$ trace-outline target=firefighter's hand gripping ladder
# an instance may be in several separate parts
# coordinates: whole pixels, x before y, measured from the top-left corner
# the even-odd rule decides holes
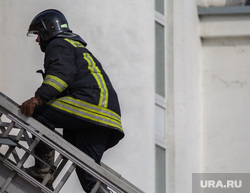
[[[21,114],[17,104],[2,93],[0,91],[0,193],[40,193],[38,192],[55,193],[60,192],[63,186],[76,167],[82,168],[96,178],[97,182],[91,193],[95,193],[100,186],[105,187],[104,191],[108,193],[141,193],[143,192],[123,178],[117,173],[104,165],[101,166],[97,164],[88,156],[66,141],[56,133],[50,130],[34,119],[30,117],[29,118]],[[55,149],[57,155],[53,165],[49,165],[51,170],[41,183],[36,180],[25,172],[27,161],[33,157],[42,161],[40,158],[35,155],[33,151],[39,141],[43,141],[48,145]],[[50,190],[46,185],[52,174],[55,177],[54,190]]]

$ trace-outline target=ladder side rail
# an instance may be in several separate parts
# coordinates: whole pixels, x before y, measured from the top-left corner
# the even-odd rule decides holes
[[[15,124],[15,123],[12,119],[10,123],[3,122],[0,119],[1,127],[1,138],[5,138],[7,139],[6,143],[0,144],[0,146],[4,144],[7,145],[8,149],[6,153],[4,155],[0,153],[0,159],[4,165],[11,169],[11,172],[5,180],[4,180],[2,185],[0,189],[0,192],[4,192],[9,189],[8,188],[11,183],[15,181],[14,180],[17,175],[18,174],[22,176],[22,172],[20,172],[22,169],[24,164],[32,152],[33,150],[40,140],[37,138],[33,140],[25,140],[29,147],[29,149],[24,148],[23,146],[19,144],[19,141],[23,138],[22,136],[24,135],[24,138],[28,138],[30,139],[25,129]],[[21,159],[20,159],[18,154],[15,148],[17,148],[15,147],[21,148],[26,151],[25,152]],[[28,178],[26,173],[26,179],[29,179],[29,181],[37,186],[37,184],[36,182],[35,184],[33,180],[30,180],[31,176],[29,177]],[[19,130],[16,134],[12,135],[9,134],[15,129]],[[10,159],[9,158],[11,154],[13,155],[15,162],[14,162]],[[45,187],[45,193],[46,191],[47,193],[46,188],[48,188],[44,186],[39,186],[43,191]]]
[[[40,138],[53,148],[54,148],[60,153],[76,164],[80,167],[111,188],[119,192],[138,193],[138,191],[121,180],[114,175],[97,164],[89,157],[81,151],[71,144],[62,138],[57,135],[46,127],[31,117],[27,117],[22,114],[17,106],[6,99],[6,97],[2,97],[1,92],[0,94],[0,111],[6,114],[10,114],[16,118],[14,119],[20,120],[19,122],[23,124],[29,131],[35,135]],[[29,126],[25,125],[29,123]]]
[[[24,154],[17,164],[13,164],[9,159],[7,159],[10,154],[10,153],[7,152],[8,155],[4,155],[6,156],[2,158],[3,163],[4,163],[9,167],[13,169],[12,173],[10,175],[5,181],[2,187],[1,186],[1,191],[5,191],[8,187],[9,185],[12,181],[17,173],[21,173],[19,172],[23,170],[22,169],[23,165],[28,158],[30,154],[29,152],[25,152]],[[34,140],[29,149],[31,152],[35,147],[38,144],[39,140]],[[12,148],[11,146],[10,148]],[[19,133],[20,135],[20,132]]]
[[[54,149],[61,153],[63,153],[66,151],[62,151],[60,152],[60,148],[53,147],[53,144],[48,141],[45,139],[40,135],[37,135],[41,133],[37,133],[39,132],[33,128],[29,125],[24,124],[26,123],[21,122],[16,118],[12,115],[8,114],[6,115],[12,122],[11,127],[9,126],[11,129],[14,124],[18,124],[21,127],[29,131],[30,133],[46,143],[54,148]],[[91,169],[85,167],[87,166],[83,165],[82,168],[95,177],[100,180],[104,183],[108,185],[117,191],[120,192],[119,189],[118,189],[107,181],[105,181],[102,177],[97,175],[98,174],[93,173]],[[78,162],[78,165],[81,165],[81,163],[76,160],[73,159],[65,155],[69,160],[72,160],[74,162]],[[88,159],[91,159],[93,163],[93,160],[89,157],[87,155]],[[29,153],[26,150],[27,154]],[[10,131],[6,132],[9,133],[9,132]]]
[[[118,178],[111,172],[105,169],[99,165],[95,163],[93,163],[93,159],[88,156],[71,144],[69,143],[65,140],[57,135],[39,122],[32,118],[26,118],[26,122],[31,126],[35,128],[45,136],[58,145],[66,152],[72,156],[74,157],[74,159],[67,157],[70,161],[76,162],[76,160],[80,160],[83,161],[84,165],[83,165],[78,161],[79,164],[82,165],[82,169],[83,169],[92,175],[97,179],[100,180],[111,188],[118,192],[121,192],[121,190],[125,191],[129,193],[137,193],[144,192],[137,188],[133,185],[131,188],[130,184],[132,183],[126,183],[129,181],[123,181],[124,178]],[[118,190],[113,184],[109,182],[111,181],[115,182],[116,186],[118,186]],[[61,144],[65,144],[62,147]],[[52,144],[49,145],[52,146]],[[91,171],[94,170],[94,172]],[[94,167],[92,166],[95,165]]]
[[[81,162],[78,162],[78,165],[84,169],[89,173],[95,177],[100,180],[104,183],[108,185],[112,188],[119,192],[121,191],[115,187],[118,185],[114,185],[116,184],[115,182],[113,186],[113,184],[103,178],[103,176],[98,175],[97,172],[92,172],[93,168],[91,169],[90,170],[87,166],[86,168],[86,164],[83,164],[82,166]],[[20,126],[21,124],[23,128],[27,127],[26,125],[21,122],[18,122],[16,119],[15,122],[19,124]],[[14,120],[15,118],[9,115],[7,117],[14,121]],[[34,130],[28,130],[31,132],[35,135],[37,135],[37,132],[34,132]],[[78,161],[76,160],[72,160],[72,158],[68,158],[70,159],[74,162]],[[91,165],[93,164],[93,160],[90,164]],[[56,149],[60,151],[60,150],[54,147]],[[125,191],[126,189],[126,184],[125,186]],[[129,190],[128,192],[133,192]],[[53,146],[51,143],[50,146]],[[118,183],[120,184],[122,183],[120,182]],[[116,180],[115,178],[113,181]],[[54,134],[53,132],[52,134]],[[62,151],[61,153],[63,153]],[[48,144],[48,141],[47,142]]]
[[[24,161],[19,160],[18,162],[16,158],[16,161],[17,165],[15,163],[11,163],[13,164],[12,168],[18,166],[20,168],[22,167],[26,159],[30,155],[31,155],[37,159],[50,167],[53,172],[57,171],[60,173],[66,163],[65,160],[67,161],[63,155],[59,154],[59,160],[58,158],[56,162],[54,162],[53,166],[49,165],[42,160],[33,153],[33,149],[36,147],[32,144],[36,141],[36,146],[40,140],[44,138],[40,137],[42,136],[34,137],[35,138],[29,147],[29,149],[27,149],[23,146],[18,143],[22,135],[28,131],[30,131],[25,127],[24,123],[20,122],[20,121],[15,119],[12,115],[6,115],[12,122],[16,123],[20,125],[19,127],[20,131],[19,132],[16,136],[12,135],[11,137],[7,135],[6,139],[13,140],[16,142],[16,145],[7,145],[9,146],[9,150],[5,154],[4,159],[8,159],[8,158],[12,152],[12,155],[15,150],[16,149],[13,148],[18,147],[22,149],[26,152],[23,157],[22,160]],[[75,169],[71,167],[64,176],[63,180],[61,180],[59,189],[58,187],[58,192],[71,174],[74,170]],[[12,181],[14,177],[17,173],[15,172],[6,180],[2,189],[4,191]],[[46,185],[51,176],[51,173],[48,173],[42,183],[44,185]],[[60,165],[60,171],[56,168],[59,163]],[[63,159],[63,161],[61,165],[60,162],[62,159]],[[33,136],[36,136],[36,133],[33,133]]]
[[[123,179],[122,175],[115,171],[111,168],[102,162],[101,161],[101,166],[117,177],[127,184],[132,187],[139,193],[144,193],[143,191],[138,188],[130,182],[124,178]]]
[[[1,191],[5,191],[13,180],[19,170],[16,169],[22,169],[23,167],[23,165],[29,156],[31,155],[37,159],[40,159],[38,160],[43,161],[32,153],[33,150],[36,146],[39,143],[40,139],[36,137],[29,146],[29,149],[27,149],[18,143],[18,142],[22,135],[23,134],[25,133],[25,129],[21,127],[19,133],[13,138],[9,140],[15,140],[16,144],[16,145],[9,144],[9,149],[1,159],[3,163],[7,166],[12,169],[12,171],[8,178],[5,181],[0,189],[0,193]],[[24,150],[25,152],[21,159],[19,158],[17,153],[15,149],[13,148],[18,147]],[[14,157],[16,153],[16,160],[15,158],[16,163],[15,163],[9,159],[9,157],[11,154],[12,153]],[[48,180],[41,183],[45,186]],[[44,189],[44,187],[42,185],[40,188]],[[43,162],[46,164],[48,163]],[[54,169],[52,168],[51,168],[52,170]]]
[[[118,186],[122,184],[119,180],[117,183],[109,183],[111,182],[106,179],[105,180],[105,176],[100,176],[100,173],[103,173],[102,170],[99,173],[99,175],[97,174],[98,172],[94,171],[94,172],[92,171],[94,167],[95,169],[97,168],[92,166],[92,170],[91,167],[91,165],[93,165],[93,161],[91,161],[89,165],[90,167],[86,167],[86,164],[83,164],[77,160],[72,159],[72,158],[65,155],[64,156],[68,157],[68,159],[76,163],[86,171],[92,175],[96,178],[100,180],[104,183],[106,184],[117,191],[120,192],[120,190],[115,186]],[[6,116],[20,125],[24,128],[28,129],[31,133],[41,139],[43,139],[44,142],[51,146],[59,152],[63,154],[64,152],[65,151],[60,152],[60,148],[53,147],[53,144],[47,140],[42,138],[42,137],[38,135],[37,131],[34,131],[34,127],[33,129],[30,129],[30,126],[27,125],[17,120],[17,119],[10,115],[8,115]],[[117,179],[114,179],[110,181],[117,181]],[[85,159],[87,157],[92,160],[92,159],[85,155]],[[130,193],[134,192],[129,190],[126,192],[132,192]],[[125,192],[127,188],[126,187],[126,183],[125,186]],[[107,171],[105,175],[109,174],[107,173]],[[119,185],[114,185],[117,184],[118,184],[119,182]],[[52,134],[53,135],[55,133],[52,133]],[[100,166],[96,164],[98,166],[96,167]],[[101,168],[100,168],[98,169],[103,169]],[[47,127],[46,129],[48,130]],[[52,132],[54,131],[50,131]],[[62,146],[61,148],[63,148]],[[111,177],[113,177],[112,175]],[[74,148],[73,149],[74,151]],[[82,152],[81,153],[82,155]]]
[[[32,183],[44,190],[47,193],[52,193],[54,192],[50,190],[50,189],[43,185],[35,179],[29,175],[24,171],[20,168],[14,165],[10,162],[9,161],[4,159],[0,156],[0,161],[1,161],[8,167],[12,169],[16,172],[20,174],[20,175],[25,177],[27,179]]]
[[[64,175],[61,180],[56,187],[54,191],[55,193],[59,192],[65,183],[68,179],[69,177],[75,169],[76,168],[76,164],[74,163],[72,163]]]
[[[31,134],[35,136],[54,149],[65,157],[69,160],[76,164],[94,177],[98,180],[114,189],[115,191],[123,193],[123,191],[125,191],[129,193],[136,193],[133,189],[129,188],[127,184],[123,183],[119,178],[117,178],[112,174],[94,162],[94,160],[82,152],[72,145],[70,144],[65,140],[58,136],[55,137],[55,133],[46,127],[35,120],[33,119],[35,121],[41,126],[45,128],[42,129],[37,127],[36,128],[35,130],[31,125],[26,125],[26,123],[21,122],[15,117],[9,114],[6,116],[13,121],[17,123],[23,128],[24,128],[30,132]],[[71,146],[70,151],[65,149],[66,144],[70,146]],[[50,139],[43,136],[47,136],[54,137],[53,139],[49,140]],[[43,134],[39,132],[43,130]],[[55,142],[59,140],[57,139],[60,139],[58,143]],[[63,146],[59,145],[61,144],[65,144]],[[46,134],[44,133],[49,132]]]
[[[11,173],[5,181],[0,190],[2,191],[0,192],[5,192],[5,191],[8,187],[10,183],[11,183],[17,172],[16,171],[12,171]]]

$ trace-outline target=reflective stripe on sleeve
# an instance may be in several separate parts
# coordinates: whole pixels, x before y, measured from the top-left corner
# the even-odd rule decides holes
[[[95,105],[86,102],[81,100],[72,98],[73,97],[63,97],[50,102],[47,104],[52,105],[52,106],[62,110],[78,116],[81,117],[97,122],[102,123],[109,126],[117,128],[123,131],[121,123],[121,119],[119,115],[112,111],[108,109]]]
[[[60,92],[61,92],[67,88],[68,86],[68,84],[61,79],[55,76],[51,75],[46,75],[44,80],[43,83],[43,84],[47,84],[51,86]]]

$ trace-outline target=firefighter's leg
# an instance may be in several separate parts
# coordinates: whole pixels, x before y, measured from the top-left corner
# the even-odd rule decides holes
[[[45,177],[50,171],[50,166],[52,166],[54,162],[55,151],[49,146],[44,143],[45,142],[40,141],[37,146],[36,146],[34,151],[35,155],[45,162],[45,163],[42,162],[37,159],[35,159],[35,164],[34,166],[27,169],[26,170],[27,173],[36,179],[40,182],[42,182]],[[34,112],[32,116],[38,121],[40,122],[52,130],[54,130],[54,125],[50,122],[46,116],[50,116],[43,113],[46,111],[47,107],[37,107]],[[52,186],[54,178],[53,174],[46,185],[49,188],[53,190],[53,186]],[[47,163],[48,165],[44,164]]]
[[[93,125],[95,126],[90,128],[76,129],[77,130],[71,129],[65,129],[63,130],[63,134],[64,138],[77,147],[82,151],[88,155],[95,160],[96,163],[100,164],[101,159],[103,154],[107,147],[108,139],[109,141],[109,132],[106,128]],[[89,193],[92,189],[96,183],[96,181],[94,177],[82,169],[78,167],[77,166],[76,171],[77,175],[82,186],[85,192]],[[102,193],[102,191],[100,188],[99,192]]]
[[[27,169],[26,168],[26,173],[27,173],[40,182],[42,182],[45,177],[50,171],[50,166],[52,166],[54,162],[54,157],[55,151],[50,147],[44,143],[43,142],[39,142],[35,149],[35,155],[39,157],[41,160],[45,162],[45,163],[44,163],[37,159],[35,159],[35,164],[34,166]],[[53,175],[52,175],[47,184],[45,185],[52,190],[53,190],[53,185],[52,187],[53,181]],[[48,164],[45,164],[46,162]]]
[[[78,148],[91,157],[99,164],[102,156],[105,150],[109,147],[110,139],[110,130],[104,127],[99,126],[82,120],[67,114],[62,113],[53,109],[48,106],[40,108],[37,107],[34,112],[33,117],[40,122],[52,130],[55,128],[68,128],[64,130],[64,138]],[[77,166],[76,172],[83,188],[86,192],[90,192],[96,183],[96,180],[89,174],[78,167]]]

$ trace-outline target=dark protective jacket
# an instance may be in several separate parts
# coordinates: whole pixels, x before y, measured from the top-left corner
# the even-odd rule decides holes
[[[59,111],[63,112],[87,121],[110,128],[117,130],[121,139],[124,135],[122,127],[120,109],[117,95],[107,75],[103,69],[100,63],[86,47],[86,43],[77,35],[73,36],[59,36],[51,40],[46,47],[45,53],[44,66],[45,69],[44,80],[41,86],[36,91],[35,95],[40,97],[45,105],[47,104]]]

